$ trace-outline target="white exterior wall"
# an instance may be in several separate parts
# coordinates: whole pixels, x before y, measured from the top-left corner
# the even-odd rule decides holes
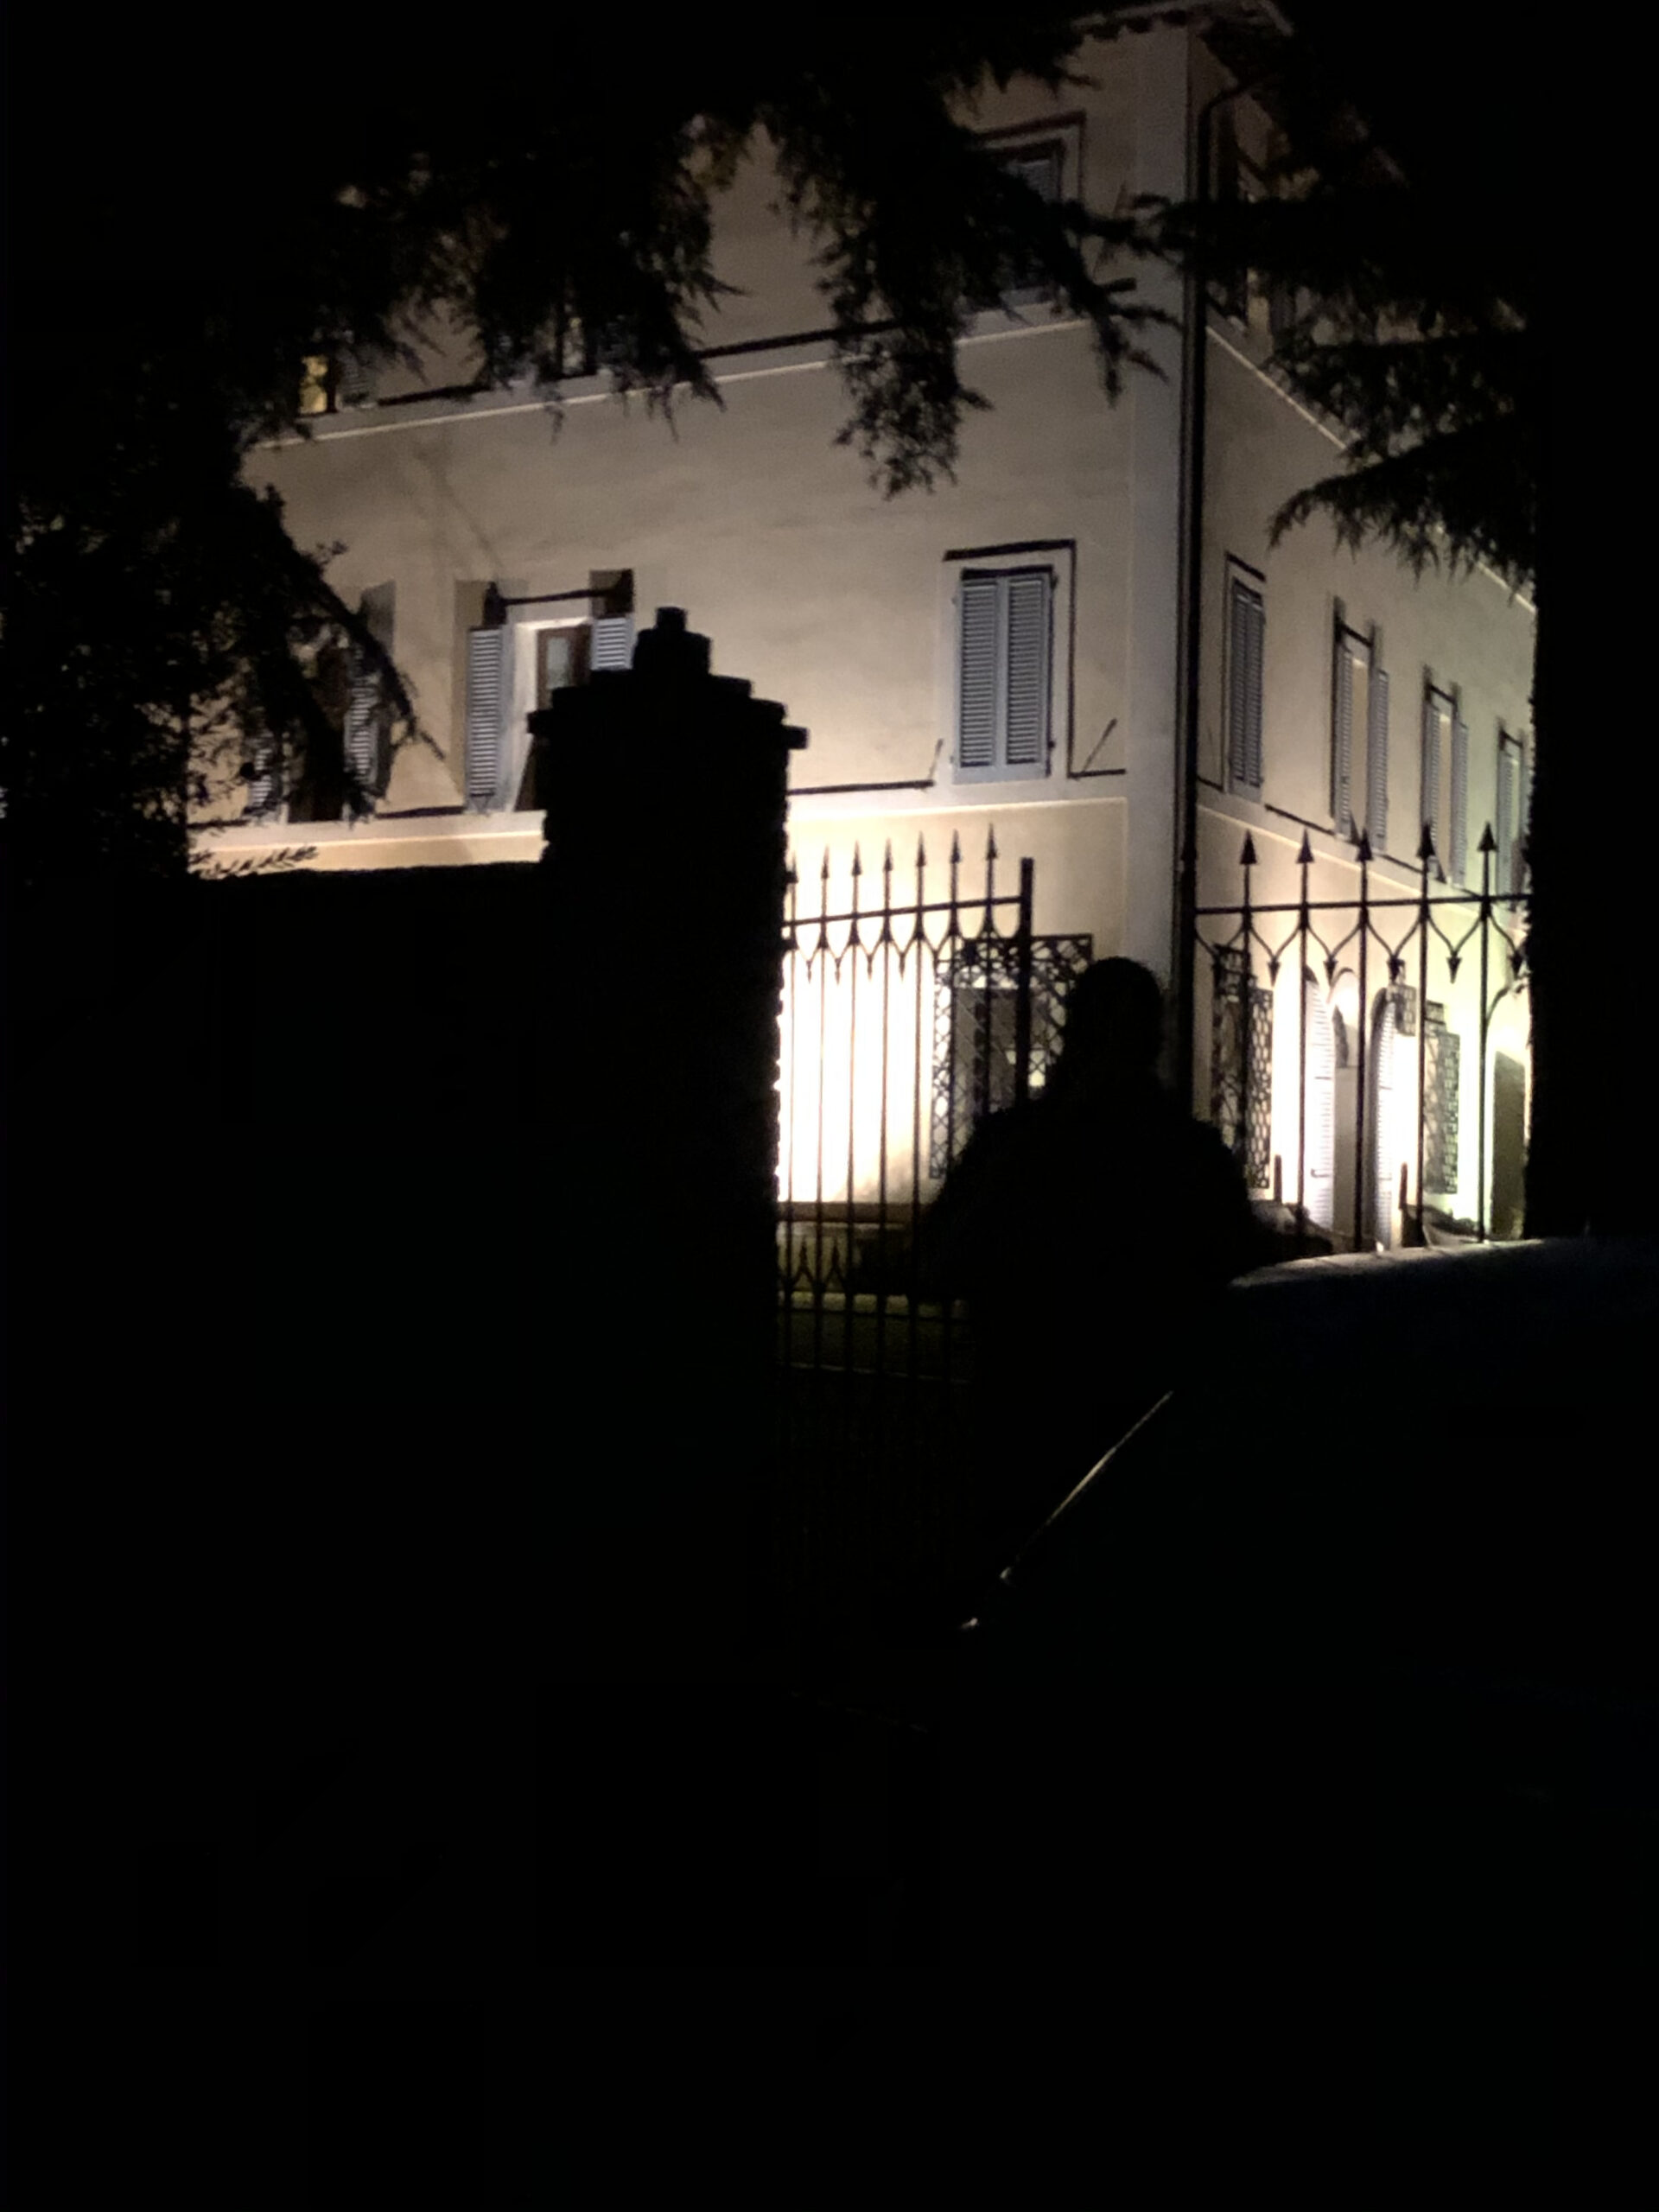
[[[594,384],[568,386],[562,423],[523,391],[352,410],[251,457],[250,478],[276,486],[300,543],[346,543],[330,575],[344,595],[393,586],[395,651],[432,744],[400,753],[378,818],[359,825],[230,824],[205,838],[233,852],[309,846],[320,868],[465,864],[537,855],[540,817],[461,811],[466,634],[491,581],[508,597],[584,589],[594,572],[631,570],[639,623],[673,604],[712,640],[715,669],[746,678],[810,734],[791,766],[791,833],[806,895],[828,849],[840,909],[855,846],[873,901],[889,842],[903,898],[920,834],[938,884],[955,835],[970,880],[994,828],[1008,889],[1022,855],[1035,859],[1037,931],[1090,934],[1096,957],[1124,950],[1167,980],[1174,968],[1182,571],[1179,334],[1148,337],[1166,378],[1133,372],[1122,402],[1107,405],[1088,330],[1038,310],[982,317],[963,346],[964,374],[994,404],[964,417],[957,481],[888,502],[869,486],[857,455],[834,442],[848,404],[820,331],[828,315],[810,281],[810,250],[774,210],[775,181],[760,154],[719,208],[716,268],[741,289],[708,320],[706,344],[755,349],[711,359],[724,407],[681,398],[671,423]],[[1243,830],[1255,838],[1257,900],[1294,897],[1303,834],[1317,855],[1313,897],[1351,896],[1358,876],[1330,811],[1331,678],[1334,601],[1357,629],[1379,626],[1392,688],[1389,849],[1372,886],[1410,892],[1418,818],[1418,715],[1425,670],[1458,690],[1471,735],[1468,855],[1493,810],[1497,730],[1529,731],[1531,613],[1490,577],[1414,579],[1383,550],[1340,554],[1318,524],[1268,549],[1270,518],[1284,499],[1339,463],[1337,443],[1261,371],[1260,309],[1249,327],[1211,317],[1203,513],[1198,753],[1199,905],[1235,899]],[[958,784],[950,764],[957,629],[949,554],[1058,541],[1070,595],[1056,639],[1058,715],[1047,777]],[[1096,50],[1093,87],[1015,88],[982,104],[978,126],[1057,130],[1090,202],[1189,188],[1192,121],[1223,78],[1186,32],[1164,28]],[[1258,801],[1226,790],[1222,677],[1225,583],[1230,556],[1265,578],[1264,788]],[[1272,1148],[1294,1168],[1298,1103],[1280,1036]],[[1449,1016],[1465,1036],[1465,1099],[1477,1077],[1467,974]],[[1207,1097],[1206,963],[1199,963],[1198,1103]],[[1475,1209],[1472,1141],[1457,1192],[1436,1201],[1465,1214]],[[432,382],[464,378],[464,354],[440,340]],[[1178,309],[1173,281],[1143,268],[1141,295]],[[1240,137],[1262,153],[1262,118],[1243,106]],[[628,763],[617,763],[618,810],[627,805]]]

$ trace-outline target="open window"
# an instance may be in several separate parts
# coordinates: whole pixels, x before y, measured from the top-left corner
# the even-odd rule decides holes
[[[512,811],[528,804],[529,715],[546,707],[559,690],[586,683],[601,671],[631,668],[635,639],[632,574],[591,576],[588,588],[506,598],[491,587],[486,594],[482,620],[467,632],[465,750],[465,795],[467,807],[480,811]]]

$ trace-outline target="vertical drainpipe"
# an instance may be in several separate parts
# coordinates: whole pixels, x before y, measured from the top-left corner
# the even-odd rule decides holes
[[[1198,246],[1186,273],[1184,312],[1181,527],[1185,553],[1179,621],[1183,679],[1179,723],[1181,731],[1180,792],[1181,838],[1176,904],[1176,1096],[1184,1108],[1193,1109],[1195,1047],[1198,777],[1202,641],[1201,610],[1204,573],[1204,508],[1207,399],[1207,268],[1201,226]],[[1188,149],[1189,190],[1200,210],[1208,207],[1212,189],[1212,123],[1219,107],[1254,89],[1255,79],[1214,93],[1199,111]]]
[[[1194,1024],[1196,1013],[1197,788],[1201,660],[1201,596],[1203,576],[1203,507],[1205,423],[1207,296],[1203,267],[1196,257],[1185,279],[1180,522],[1184,553],[1179,622],[1183,675],[1178,726],[1180,730],[1180,842],[1175,918],[1176,1029],[1174,1075],[1177,1100],[1185,1109],[1194,1107]],[[1188,193],[1201,206],[1207,205],[1210,193],[1210,123],[1217,102],[1212,99],[1202,111],[1188,149]]]

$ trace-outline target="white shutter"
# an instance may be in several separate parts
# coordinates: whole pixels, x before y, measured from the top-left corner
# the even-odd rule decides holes
[[[465,750],[465,791],[467,805],[486,810],[494,804],[503,767],[505,730],[508,628],[502,626],[472,630],[468,634]]]
[[[245,810],[246,817],[252,818],[263,814],[273,804],[276,793],[276,748],[269,736],[258,736],[251,741],[248,748],[249,772]]]
[[[1441,849],[1441,825],[1438,819],[1440,773],[1440,709],[1433,693],[1426,690],[1423,703],[1421,761],[1421,825],[1427,829],[1434,842],[1437,858],[1443,859]]]
[[[1304,982],[1306,1032],[1306,1081],[1304,1195],[1308,1218],[1315,1226],[1329,1231],[1334,1224],[1335,1112],[1335,1039],[1331,1011],[1318,984],[1310,977]]]
[[[1468,729],[1460,714],[1454,711],[1452,725],[1448,870],[1453,880],[1460,885],[1465,878],[1467,845]]]
[[[1045,572],[1016,573],[1007,579],[1007,620],[1006,766],[1046,769],[1048,752],[1050,683],[1052,578]]]
[[[378,779],[378,750],[375,686],[365,660],[353,654],[344,734],[344,752],[347,772],[359,791],[368,795],[375,791]]]
[[[1514,891],[1516,877],[1516,747],[1511,741],[1500,734],[1498,748],[1496,802],[1497,823],[1497,888],[1505,895]]]
[[[1380,995],[1373,1027],[1370,1071],[1370,1103],[1374,1172],[1373,1236],[1380,1249],[1392,1245],[1398,1164],[1396,1154],[1393,1090],[1395,1048],[1395,1019],[1392,993],[1386,991]]]
[[[957,733],[957,763],[963,769],[991,768],[997,761],[999,685],[1000,579],[994,576],[964,576],[959,587],[960,642]]]
[[[1368,693],[1366,830],[1373,851],[1380,854],[1386,846],[1388,830],[1389,754],[1389,677],[1386,671],[1372,666]]]
[[[629,670],[632,666],[635,640],[634,616],[629,614],[595,619],[591,626],[589,672],[610,670]]]
[[[1352,779],[1352,704],[1354,660],[1344,634],[1339,627],[1336,633],[1333,680],[1332,806],[1337,836],[1348,838],[1355,833],[1351,801]]]

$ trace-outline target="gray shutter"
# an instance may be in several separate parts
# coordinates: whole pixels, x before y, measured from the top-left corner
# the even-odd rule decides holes
[[[1468,729],[1460,715],[1454,710],[1452,727],[1452,743],[1448,868],[1452,880],[1460,885],[1464,880],[1466,865],[1468,775]]]
[[[344,753],[348,773],[362,792],[374,793],[378,781],[378,734],[377,724],[375,685],[365,661],[353,654],[344,734]]]
[[[1352,721],[1353,658],[1345,636],[1339,627],[1336,632],[1333,677],[1332,808],[1337,835],[1350,837],[1355,832],[1351,804],[1352,776]]]
[[[1439,706],[1433,693],[1426,690],[1423,703],[1421,761],[1421,821],[1433,838],[1437,857],[1443,859],[1440,844],[1442,825],[1437,821],[1440,774],[1440,738]]]
[[[1496,802],[1497,885],[1499,893],[1508,894],[1515,889],[1516,867],[1515,808],[1516,801],[1514,745],[1501,734],[1498,747]]]
[[[997,758],[1000,579],[993,576],[963,577],[960,586],[960,660],[957,743],[957,765],[965,769],[993,767]]]
[[[1366,829],[1373,851],[1380,854],[1386,847],[1388,830],[1389,756],[1389,678],[1387,671],[1372,665],[1368,696]]]
[[[1046,770],[1049,730],[1052,578],[1045,571],[1014,574],[1007,579],[1007,626],[1005,761],[1007,766]]]
[[[1258,796],[1262,786],[1262,672],[1264,635],[1264,608],[1260,596],[1236,579],[1232,583],[1229,646],[1229,766],[1234,789]]]
[[[1529,867],[1530,810],[1532,792],[1532,755],[1530,747],[1523,739],[1518,746],[1520,794],[1519,824],[1514,867],[1514,880],[1516,892],[1525,890]]]
[[[1246,601],[1243,587],[1235,580],[1230,589],[1228,651],[1228,778],[1234,788],[1243,788],[1246,781],[1246,703],[1248,677],[1246,633]]]
[[[591,626],[589,665],[591,673],[607,670],[629,670],[632,666],[635,639],[634,617],[631,614],[595,619]]]
[[[472,630],[468,635],[465,751],[465,791],[467,805],[488,809],[494,802],[503,767],[509,629],[501,626]]]

